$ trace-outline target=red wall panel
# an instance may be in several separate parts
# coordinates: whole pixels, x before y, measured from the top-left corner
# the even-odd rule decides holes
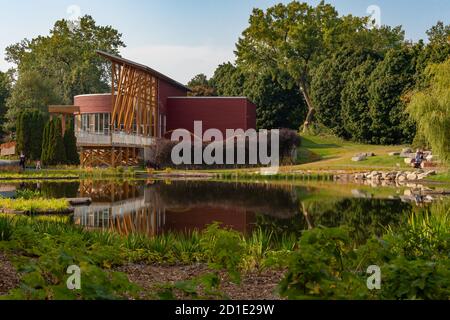
[[[74,105],[80,107],[80,111],[83,115],[83,113],[112,113],[112,98],[111,94],[93,94],[91,95],[80,95],[74,97]]]
[[[183,89],[165,81],[160,79],[159,82],[159,102],[160,112],[164,114],[167,114],[167,107],[168,101],[167,101],[169,97],[186,97],[187,95],[187,90]]]
[[[193,97],[183,98],[173,97],[168,99],[168,106],[167,129],[169,131],[180,129],[185,129],[193,133],[194,131],[194,121],[203,121],[203,133],[210,128],[219,129],[225,137],[226,129],[240,129],[247,130],[252,128],[256,128],[256,108],[254,104],[250,102],[246,98],[218,97]]]

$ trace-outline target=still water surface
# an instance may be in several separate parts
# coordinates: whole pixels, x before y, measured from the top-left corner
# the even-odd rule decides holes
[[[329,182],[294,182],[260,183],[197,181],[139,181],[125,182],[103,181],[79,181],[68,183],[47,183],[22,185],[19,187],[39,189],[47,197],[88,197],[92,199],[92,205],[75,207],[74,222],[89,229],[108,230],[123,234],[138,233],[152,236],[168,232],[186,232],[202,229],[215,221],[248,235],[256,228],[261,228],[279,233],[296,232],[321,225],[330,227],[346,225],[351,229],[355,240],[363,240],[370,236],[382,234],[387,226],[400,223],[416,204],[405,201],[404,195],[409,191],[402,187],[373,187],[349,184],[340,184]]]

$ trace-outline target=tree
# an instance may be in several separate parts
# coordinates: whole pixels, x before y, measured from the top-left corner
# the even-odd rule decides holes
[[[10,75],[6,73],[0,72],[0,123],[4,123],[5,119],[6,107],[6,102],[10,95],[11,91],[11,79]],[[3,133],[1,126],[0,128],[0,134]]]
[[[13,88],[11,95],[8,99],[6,105],[7,109],[3,126],[6,132],[14,132],[17,118],[24,110],[38,110],[45,114],[48,114],[48,106],[52,104],[57,104],[62,102],[62,100],[55,90],[56,84],[53,79],[49,79],[42,77],[42,75],[35,71],[31,71],[22,73]]]
[[[72,120],[68,120],[69,124],[64,135],[64,148],[65,146],[67,164],[72,165],[78,165],[80,164],[80,160],[79,155],[77,149],[75,132],[74,131],[74,121]]]
[[[430,79],[428,88],[420,90],[413,91],[411,95],[407,110],[411,117],[417,124],[418,128],[418,132],[424,136],[432,146],[434,152],[440,156],[440,158],[450,164],[450,76],[450,57],[446,62],[439,64],[432,65],[427,68],[427,75]]]
[[[54,165],[65,164],[67,160],[66,157],[66,153],[63,139],[61,130],[62,132],[61,120],[58,118],[54,118],[49,121],[46,126],[44,130],[44,135],[42,149],[42,153],[41,160],[44,165]]]
[[[42,149],[42,141],[43,133],[45,122],[45,115],[41,111],[34,109],[27,109],[22,111],[18,118],[16,127],[17,129],[16,136],[17,148],[18,152],[22,152],[31,160],[39,160],[41,157]]]
[[[210,81],[215,90],[219,96],[238,96],[243,95],[243,90],[244,86],[245,78],[244,72],[231,63],[227,62],[218,66],[214,73],[214,74]]]
[[[348,79],[342,92],[341,103],[341,116],[344,127],[344,129],[352,140],[363,142],[371,142],[371,134],[370,129],[372,123],[369,110],[368,103],[369,98],[368,93],[368,88],[370,83],[369,79],[376,65],[377,60],[370,58],[364,62],[350,72]]]
[[[304,125],[305,131],[312,122],[316,109],[310,95],[311,71],[314,65],[318,64],[334,49],[341,46],[346,41],[352,37],[348,35],[364,29],[368,18],[358,18],[350,16],[340,17],[334,7],[321,1],[315,8],[307,4],[293,1],[286,5],[279,4],[269,8],[266,12],[255,8],[250,18],[250,25],[244,32],[238,42],[236,51],[238,64],[248,69],[255,71],[264,69],[269,70],[278,81],[289,88],[295,87],[299,89],[308,107],[308,111]]]
[[[125,46],[121,39],[122,35],[116,30],[110,26],[98,26],[91,16],[87,15],[81,18],[77,27],[73,27],[69,21],[63,19],[56,22],[53,28],[48,36],[39,36],[31,40],[25,39],[20,42],[6,48],[6,60],[17,65],[19,79],[25,73],[33,71],[40,75],[42,79],[53,79],[58,94],[65,104],[70,104],[74,95],[96,92],[105,92],[109,90],[110,69],[107,62],[96,54],[96,49],[119,55],[119,49]]]
[[[428,65],[441,63],[446,61],[450,56],[450,25],[445,25],[440,21],[427,32],[429,42],[425,45],[421,40],[416,46],[418,47],[418,51],[416,67],[416,87],[420,89],[427,88],[429,85],[428,80],[430,80],[426,70]]]
[[[188,94],[191,96],[216,96],[215,90],[214,90],[213,86],[210,85],[210,82],[205,74],[198,74],[188,83],[188,87],[190,87],[192,91]]]
[[[406,105],[401,99],[404,93],[414,87],[415,61],[414,51],[410,47],[404,46],[403,48],[390,50],[382,61],[378,63],[369,80],[368,93],[369,98],[368,102],[371,121],[371,143],[380,144],[402,144],[411,143],[416,131],[414,123],[409,120],[405,112]]]
[[[330,129],[335,134],[344,138],[351,138],[345,130],[342,118],[342,109],[341,104],[342,92],[348,81],[352,70],[366,61],[370,57],[376,60],[380,58],[373,50],[366,49],[343,48],[324,61],[317,67],[312,72],[311,93],[311,97],[317,109],[316,116],[318,122]]]
[[[266,129],[287,128],[298,130],[301,124],[301,119],[305,114],[306,108],[298,90],[285,88],[277,82],[273,80],[271,74],[262,72],[257,73],[245,72],[239,68],[230,63],[219,65],[210,81],[218,94],[226,96],[245,96],[257,105],[257,127]]]

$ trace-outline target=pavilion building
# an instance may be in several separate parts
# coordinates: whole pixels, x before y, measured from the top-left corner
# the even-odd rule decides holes
[[[247,130],[256,128],[256,106],[245,97],[189,97],[190,88],[144,65],[98,50],[98,54],[111,62],[111,70],[112,80],[110,93],[79,95],[74,98],[74,106],[50,106],[49,111],[52,115],[75,116],[75,132],[82,166],[92,167],[101,166],[121,166],[136,165],[151,159],[151,146],[155,144],[156,139],[169,136],[172,131],[178,129],[185,129],[193,133],[194,121],[202,121],[204,131],[214,128],[220,130],[225,137],[227,129],[240,129]]]

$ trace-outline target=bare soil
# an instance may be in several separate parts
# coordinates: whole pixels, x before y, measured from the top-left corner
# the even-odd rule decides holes
[[[139,264],[130,264],[125,266],[120,267],[117,271],[123,272],[127,274],[130,281],[143,288],[146,293],[154,292],[158,289],[158,285],[170,283],[173,284],[178,281],[189,280],[201,275],[212,272],[206,265],[201,264],[177,266],[166,266]],[[255,272],[242,275],[242,281],[240,285],[235,284],[231,282],[226,272],[220,272],[221,284],[220,291],[233,300],[279,300],[281,299],[276,292],[277,285],[281,280],[285,271],[277,270],[267,270],[259,273]]]
[[[19,286],[20,278],[17,271],[8,258],[4,253],[0,252],[0,296],[5,295],[11,290]]]

